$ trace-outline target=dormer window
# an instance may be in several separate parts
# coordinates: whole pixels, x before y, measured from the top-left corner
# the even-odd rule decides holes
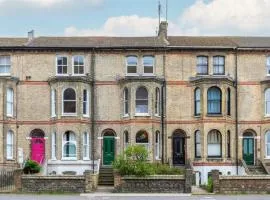
[[[83,75],[84,73],[84,56],[78,55],[77,56],[73,56],[73,74],[76,75]]]
[[[57,56],[57,74],[59,75],[63,75],[67,74],[67,66],[68,68],[67,61],[67,57],[63,56]]]
[[[138,58],[135,56],[129,56],[126,58],[127,70],[127,75],[136,75],[137,73]]]
[[[144,75],[153,75],[154,71],[154,57],[152,56],[144,56],[143,59],[143,63]]]
[[[0,56],[0,75],[10,75],[10,71],[11,65],[10,56]]]

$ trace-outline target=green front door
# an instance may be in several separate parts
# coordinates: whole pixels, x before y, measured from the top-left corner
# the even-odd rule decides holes
[[[243,158],[247,165],[254,165],[254,138],[243,138]]]
[[[103,165],[111,165],[114,160],[114,153],[115,145],[114,147],[115,141],[114,137],[110,136],[106,137],[106,135],[103,139]]]

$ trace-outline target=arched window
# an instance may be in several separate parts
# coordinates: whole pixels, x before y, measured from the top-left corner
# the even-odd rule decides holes
[[[135,56],[128,56],[127,58],[126,56],[127,71],[127,75],[136,75],[137,73],[138,58]]]
[[[227,132],[227,158],[230,158],[231,156],[231,146],[230,148],[231,144],[230,146],[231,141],[230,143],[231,139],[231,135],[229,129]]]
[[[63,158],[70,159],[76,159],[77,155],[76,154],[76,138],[74,133],[70,131],[67,131],[63,136]]]
[[[14,99],[14,92],[12,88],[7,88],[6,104],[6,115],[10,117],[14,116],[13,115]]]
[[[230,88],[227,88],[227,96],[226,100],[227,102],[227,115],[231,115],[231,92]]]
[[[160,100],[160,89],[158,88],[156,88],[155,104],[155,114],[159,116],[160,116],[161,105]]]
[[[265,135],[265,154],[266,158],[270,158],[270,131],[267,131]]]
[[[128,105],[129,102],[128,97],[129,93],[128,95],[128,89],[126,88],[125,87],[123,95],[124,103],[124,115],[128,115],[129,113],[129,103]]]
[[[76,94],[74,89],[70,88],[66,89],[63,93],[63,114],[75,114],[76,112]]]
[[[142,130],[138,132],[137,131],[136,138],[136,144],[137,144],[144,146],[148,151],[149,149],[149,144],[148,133],[146,131]]]
[[[156,131],[155,138],[155,156],[156,160],[160,160],[161,158],[161,153],[162,149],[160,148],[162,148],[161,135],[159,131]]]
[[[217,87],[212,87],[208,89],[208,93],[207,95],[208,99],[207,103],[208,107],[208,114],[221,114],[221,90]]]
[[[128,148],[129,140],[129,136],[128,131],[125,131],[124,134],[124,141],[123,142],[124,146],[124,150],[126,150],[127,146]]]
[[[195,113],[194,111],[195,116],[197,116],[201,114],[201,109],[200,102],[201,96],[200,98],[201,93],[200,88],[196,88],[194,92],[194,101],[195,111],[194,109]]]
[[[56,132],[54,132],[52,133],[51,144],[51,158],[52,160],[56,160],[56,140],[57,142],[56,136]]]
[[[90,150],[90,146],[89,135],[87,132],[84,132],[83,135],[83,159],[85,160],[89,160],[90,156],[88,155],[90,155],[90,151],[88,150]]]
[[[201,156],[201,135],[199,130],[198,129],[195,133],[195,156],[196,158],[200,158]]]
[[[265,115],[270,115],[270,88],[269,88],[265,90]]]
[[[136,113],[148,113],[148,93],[146,89],[147,88],[141,87],[137,89],[136,94]]]
[[[51,91],[51,117],[55,117],[56,115],[56,91],[57,90],[53,89]]]
[[[14,135],[12,131],[10,129],[7,133],[6,144],[6,158],[9,159],[13,159],[14,155],[13,156],[14,142]]]
[[[208,134],[207,140],[208,144],[208,157],[221,157],[221,133],[217,130],[211,130]]]

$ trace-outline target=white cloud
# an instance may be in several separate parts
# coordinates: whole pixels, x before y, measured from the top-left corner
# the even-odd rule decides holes
[[[231,35],[236,34],[247,35],[258,34],[263,35],[264,31],[268,31],[268,36],[269,34],[270,28],[268,24],[268,20],[270,17],[270,0],[205,0],[197,0],[193,5],[186,9],[179,19],[179,24],[185,29],[191,29],[196,28],[200,34],[209,34],[213,35],[218,34],[224,34]]]
[[[106,22],[99,28],[95,29],[78,29],[73,26],[71,26],[65,29],[65,35],[68,36],[101,36],[99,35],[108,36],[155,36],[157,32],[158,24],[158,19],[149,17],[140,17],[137,15],[131,15],[129,16],[124,16],[112,17],[108,18]],[[178,25],[172,22],[169,22],[169,32],[171,35],[180,34],[184,34],[186,33],[180,30]],[[194,35],[194,30],[191,29],[187,31],[189,34]]]

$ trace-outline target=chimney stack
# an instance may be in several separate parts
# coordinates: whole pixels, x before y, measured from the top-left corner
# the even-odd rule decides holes
[[[34,30],[32,30],[28,32],[28,42],[32,41],[34,38]]]
[[[167,21],[161,21],[161,23],[159,25],[158,37],[162,38],[167,39],[167,31],[168,25]]]

